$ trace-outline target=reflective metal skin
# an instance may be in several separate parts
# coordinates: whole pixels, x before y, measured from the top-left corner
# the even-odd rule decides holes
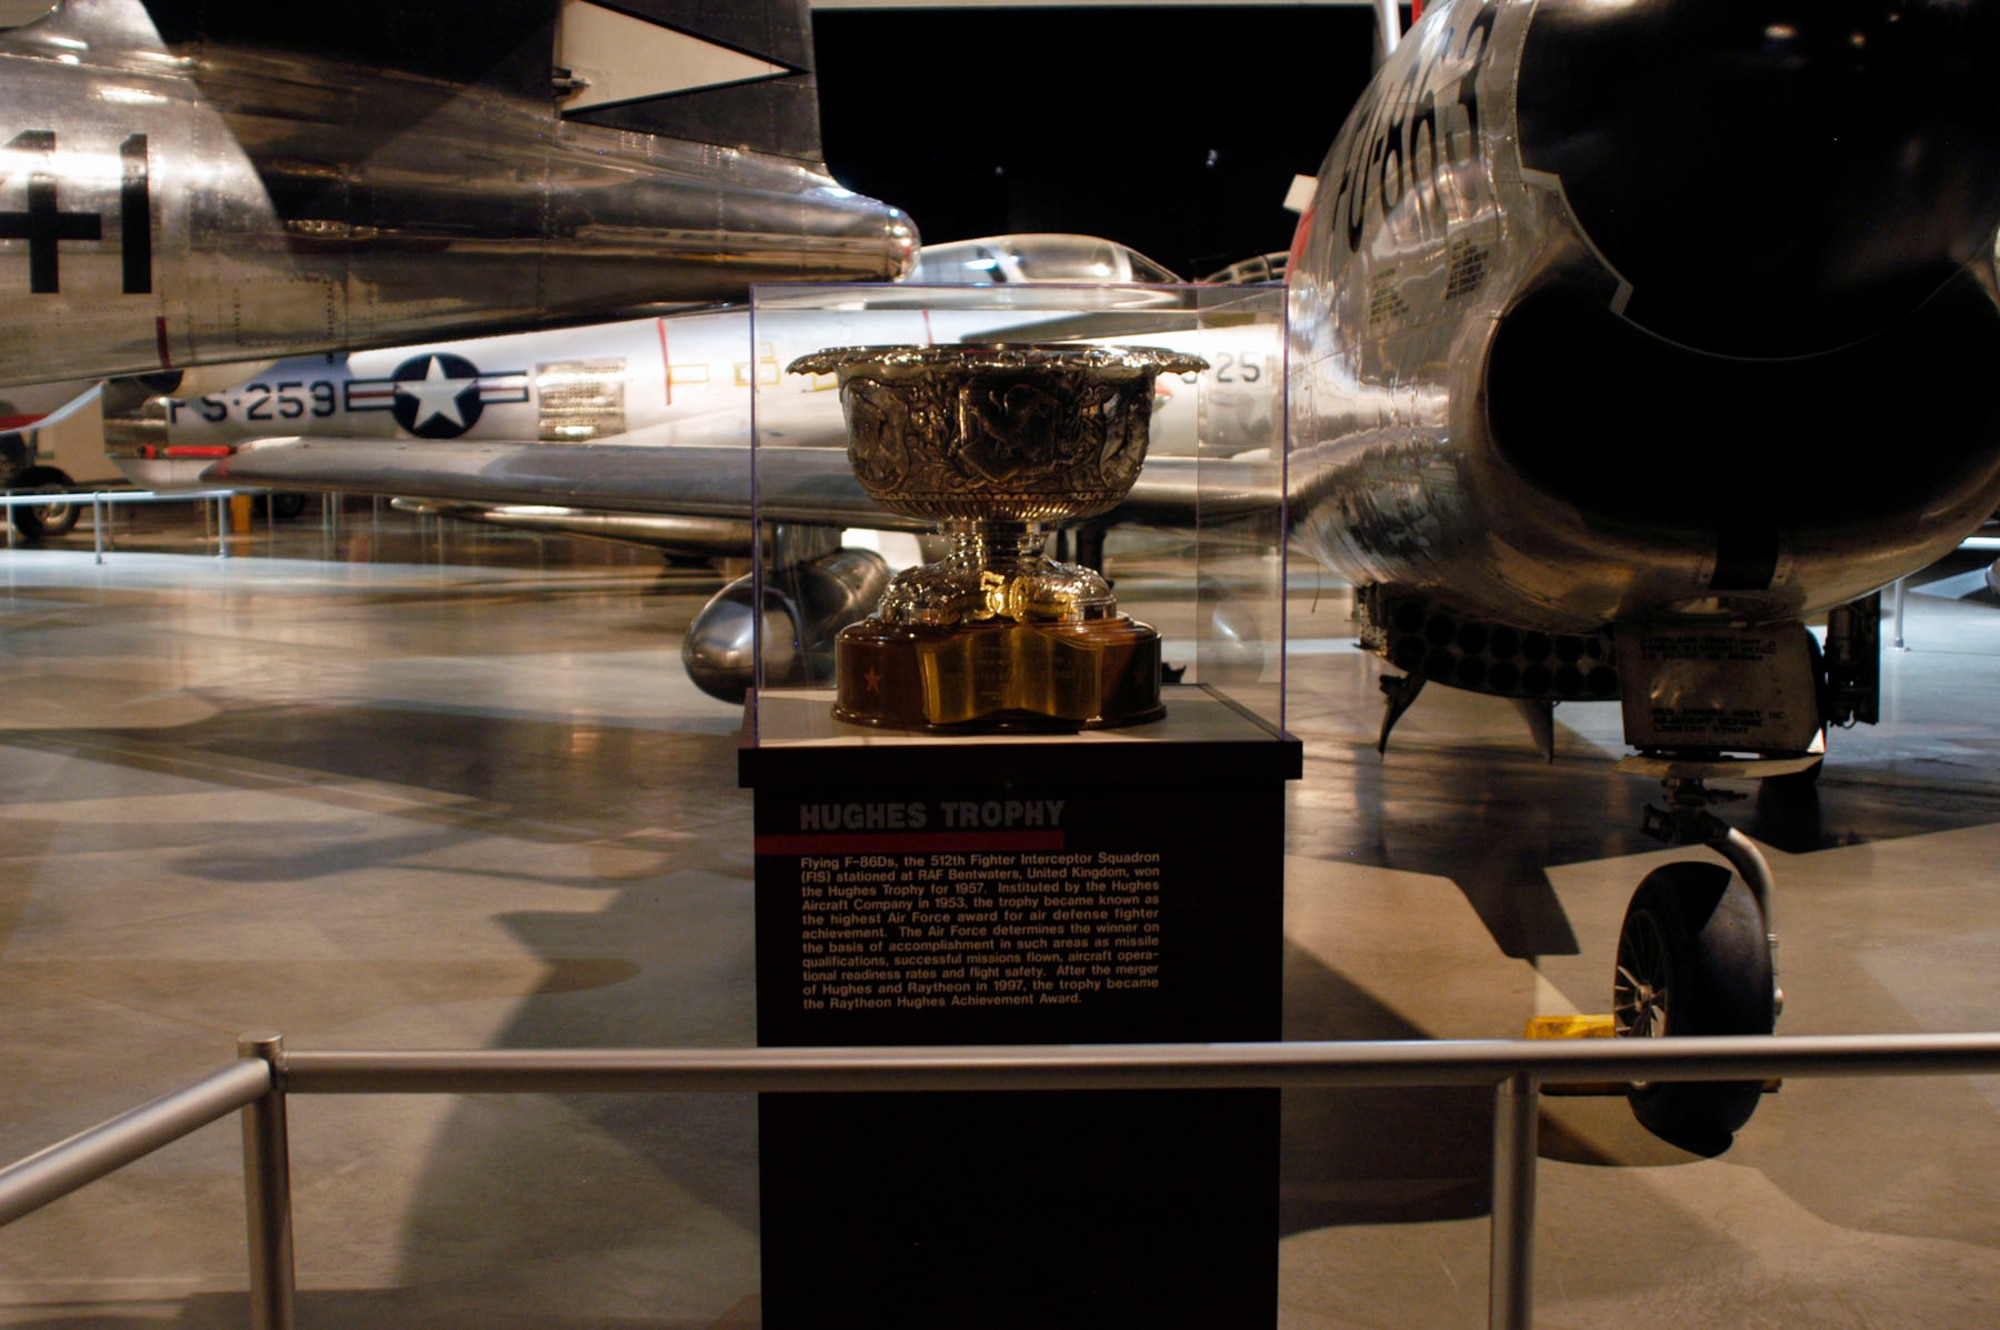
[[[480,476],[494,474],[491,455],[467,469],[463,486],[425,482],[465,458],[470,445],[514,444],[552,468],[576,457],[599,457],[604,446],[665,448],[720,443],[748,447],[753,382],[776,376],[776,361],[758,357],[750,344],[747,310],[728,310],[284,360],[210,393],[153,399],[134,412],[107,420],[107,447],[137,483],[186,483],[253,440],[301,438],[314,441],[314,456],[289,483],[311,489],[316,465],[339,470],[327,481],[346,483],[377,462],[373,480],[357,488],[412,497],[550,504],[586,502],[577,484],[475,489]],[[347,446],[389,441],[437,445],[343,463]],[[248,474],[296,446],[274,445],[222,463],[221,470]],[[830,437],[837,438],[837,406],[826,393]],[[642,511],[656,508],[642,492],[625,507]]]
[[[751,577],[741,578],[722,589],[700,610],[683,639],[682,661],[692,681],[707,694],[731,702],[742,702],[757,675],[757,620],[761,612],[766,687],[825,685],[835,674],[833,645],[837,632],[867,615],[881,599],[891,580],[887,564],[875,551],[835,547],[830,552],[793,559],[781,567],[763,589],[761,610],[753,609],[758,595]]]
[[[613,525],[600,516],[571,524],[545,508],[747,516],[742,495],[723,493],[718,478],[741,477],[743,458],[709,458],[700,448],[748,449],[754,384],[765,384],[759,409],[788,442],[842,448],[846,439],[831,378],[780,376],[781,365],[845,335],[839,320],[790,319],[777,339],[753,342],[746,307],[267,363],[246,378],[194,389],[194,373],[176,395],[106,415],[106,443],[123,474],[145,487],[230,482],[437,500],[473,517],[476,504],[537,504],[539,528],[608,535]],[[1163,378],[1154,389],[1154,454],[1227,455],[1266,439],[1273,396],[1233,381],[1274,375],[1280,352],[1271,327],[1261,325],[1202,333],[1199,347],[1230,370],[1194,395],[1191,375]],[[986,257],[1003,255],[1013,280],[1081,282],[1106,253],[1118,258],[1109,281],[1148,270],[1148,259],[1089,236],[1000,236],[925,248],[922,275],[961,286],[984,283]],[[988,310],[924,310],[915,295],[907,317],[877,324],[911,342],[1006,333],[1009,318]],[[621,522],[622,537],[685,552],[712,552],[715,537]],[[886,520],[844,475],[831,481],[835,517],[849,493],[878,526]],[[1172,509],[1181,496],[1153,495]]]
[[[2000,503],[2000,398],[1978,389],[2000,352],[1993,246],[2000,213],[2000,26],[1995,4],[1845,0],[1808,6],[1753,0],[1454,0],[1428,10],[1378,76],[1329,153],[1290,258],[1290,484],[1304,540],[1357,584],[1429,596],[1461,615],[1518,630],[1587,635],[1615,623],[1792,621],[1866,593],[1946,552]]]
[[[1663,778],[1669,809],[1648,809],[1644,830],[1671,845],[1709,845],[1731,865],[1672,863],[1640,885],[1622,924],[1617,979],[1625,1035],[1768,1034],[1781,1007],[1768,866],[1754,845],[1709,813],[1708,777],[1802,774],[1825,725],[1842,717],[1835,682],[1803,624],[1947,553],[2000,504],[2000,401],[1981,387],[2000,352],[1995,246],[2000,213],[2000,3],[1975,0],[1450,0],[1429,10],[1383,66],[1327,156],[1288,263],[1289,488],[1304,541],[1356,584],[1362,642],[1410,672],[1382,680],[1390,702],[1381,740],[1428,680],[1516,698],[1547,733],[1555,700],[1622,697],[1627,741],[1643,751],[1618,769]],[[1639,1120],[1667,1139],[1724,1147],[1760,1098],[1755,1082],[1632,1088]],[[1846,661],[1856,645],[1829,632],[1826,657]],[[1844,714],[1872,720],[1872,694]],[[1846,614],[1873,627],[1879,607]]]
[[[840,188],[817,162],[817,141],[794,122],[812,107],[810,81],[774,79],[767,100],[788,112],[760,116],[739,89],[730,105],[745,112],[671,136],[568,119],[559,111],[554,7],[360,3],[339,12],[237,9],[164,0],[71,0],[51,15],[0,35],[0,252],[0,384],[148,371],[517,328],[740,297],[758,280],[893,280],[913,261],[915,233],[899,211]],[[798,29],[803,7],[786,1],[750,9],[784,10]]]
[[[718,558],[740,557],[757,546],[756,534],[748,520],[600,511],[554,505],[525,504],[485,506],[397,499],[393,508],[529,532],[592,537],[611,542],[653,548],[672,555]]]
[[[145,487],[230,480],[310,489],[333,488],[448,501],[577,506],[675,514],[686,495],[681,459],[661,456],[651,481],[604,448],[748,447],[754,383],[765,384],[762,408],[792,442],[845,446],[832,379],[780,378],[779,367],[844,335],[840,321],[793,320],[779,339],[753,345],[746,307],[277,362],[220,383],[196,386],[192,375],[170,396],[107,415],[107,446],[123,472]],[[919,274],[939,285],[985,285],[999,261],[1012,282],[1122,282],[1151,272],[1151,262],[1112,242],[1081,236],[991,237],[925,248]],[[1215,379],[1196,395],[1191,374],[1155,385],[1154,454],[1193,453],[1224,456],[1261,442],[1271,423],[1261,413],[1271,396],[1232,393],[1233,381]],[[1008,317],[991,311],[922,310],[915,301],[891,331],[915,342],[1006,332]],[[1282,350],[1267,326],[1202,333],[1239,377],[1273,374]],[[457,446],[426,449],[366,447],[367,442],[416,439]]]

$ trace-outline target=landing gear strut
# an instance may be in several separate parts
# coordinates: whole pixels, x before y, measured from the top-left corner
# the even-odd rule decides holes
[[[1704,845],[1727,862],[1683,861],[1667,864],[1647,875],[1631,899],[1621,929],[1613,984],[1615,1033],[1623,1038],[1771,1034],[1783,1002],[1777,980],[1771,868],[1754,842],[1709,811],[1710,804],[1742,796],[1708,789],[1703,780],[1712,776],[1768,777],[1789,774],[1799,765],[1794,759],[1758,761],[1679,761],[1639,757],[1620,767],[1661,777],[1668,806],[1646,809],[1645,832],[1671,845]],[[1760,1081],[1637,1083],[1627,1093],[1638,1121],[1665,1139],[1697,1147],[1723,1145],[1750,1118],[1764,1089]]]

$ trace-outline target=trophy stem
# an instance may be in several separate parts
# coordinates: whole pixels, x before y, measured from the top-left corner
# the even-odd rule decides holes
[[[1044,553],[1050,529],[1047,523],[973,517],[953,517],[942,522],[943,532],[952,542],[952,550],[939,565],[945,577],[963,584],[970,594],[969,619],[1002,618],[1022,623],[1078,622],[1106,616],[1115,604],[1108,582],[1092,570],[1051,560]]]
[[[942,522],[943,533],[953,542],[950,558],[967,562],[970,566],[1015,577],[1040,573],[1052,564],[1044,553],[1050,529],[1046,523],[972,517],[951,517]]]

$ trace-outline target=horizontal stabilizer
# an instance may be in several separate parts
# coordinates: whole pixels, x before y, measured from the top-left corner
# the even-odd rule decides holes
[[[557,35],[557,63],[577,83],[562,105],[566,117],[621,129],[771,153],[817,163],[821,155],[816,87],[806,0],[764,0],[760,3],[720,6],[705,0],[623,0],[615,9],[586,0],[563,0]]]
[[[661,26],[584,0],[565,0],[557,45],[557,60],[579,86],[563,108],[569,113],[607,104],[646,100],[727,85],[785,76],[794,70],[675,29]]]

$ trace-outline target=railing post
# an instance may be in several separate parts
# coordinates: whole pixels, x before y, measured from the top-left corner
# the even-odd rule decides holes
[[[1489,1323],[1493,1330],[1526,1330],[1532,1323],[1533,1279],[1533,1240],[1538,1143],[1539,1087],[1533,1076],[1522,1071],[1499,1083],[1496,1090],[1491,1220]]]
[[[242,1110],[251,1316],[252,1330],[293,1330],[295,1323],[295,1290],[289,1162],[282,1035],[252,1034],[239,1037],[238,1056],[261,1058],[269,1064],[271,1080],[268,1093]]]
[[[93,491],[91,498],[94,553],[94,564],[103,565],[106,544],[105,535],[105,505],[101,491]]]

